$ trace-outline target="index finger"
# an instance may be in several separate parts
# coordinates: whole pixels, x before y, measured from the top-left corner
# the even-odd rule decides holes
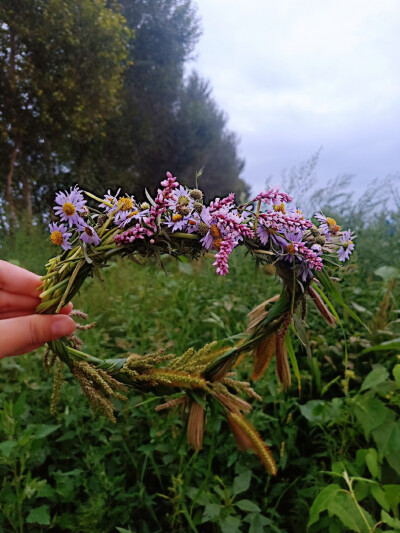
[[[0,260],[0,290],[4,290],[11,293],[18,294],[22,294],[38,298],[39,292],[38,288],[42,282],[40,276],[22,268],[2,260]]]

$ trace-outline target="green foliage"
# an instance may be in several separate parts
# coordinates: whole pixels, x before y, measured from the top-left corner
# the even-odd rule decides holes
[[[399,531],[400,471],[398,452],[400,445],[400,386],[398,285],[380,268],[376,275],[361,276],[359,263],[353,262],[341,272],[343,297],[367,328],[339,306],[335,307],[344,329],[327,327],[310,303],[308,329],[291,338],[301,381],[301,397],[294,386],[286,395],[278,384],[273,367],[254,386],[263,399],[262,405],[254,401],[251,420],[270,447],[279,467],[277,477],[267,477],[255,456],[239,452],[222,416],[211,406],[208,413],[203,449],[196,453],[186,447],[185,429],[179,411],[155,413],[154,408],[165,399],[134,394],[121,406],[116,425],[92,415],[79,388],[67,374],[57,414],[51,418],[48,407],[53,385],[40,364],[41,353],[2,360],[0,384],[0,531],[42,531],[53,530],[92,532],[125,531],[151,532],[174,531],[305,532],[379,531]],[[271,278],[254,275],[253,265],[234,254],[229,277],[217,278],[210,263],[189,263],[166,261],[167,276],[150,265],[141,266],[129,261],[106,269],[103,282],[94,278],[75,301],[75,306],[84,309],[100,327],[81,333],[87,350],[101,357],[148,352],[163,346],[177,353],[244,330],[246,313],[260,301],[280,292],[280,286]],[[16,232],[16,247],[3,246],[4,258],[18,260],[21,265],[32,268],[43,263],[42,255],[51,252],[44,238]],[[243,365],[243,379],[250,375],[250,362]],[[307,358],[306,338],[313,353]]]
[[[85,1],[67,0],[36,0],[32,2],[23,0],[18,2],[10,1],[2,2],[0,9],[0,95],[0,172],[7,177],[5,196],[12,214],[14,209],[23,208],[26,213],[32,210],[32,192],[36,200],[35,212],[44,206],[37,202],[47,194],[48,204],[53,196],[55,189],[54,177],[57,172],[59,182],[63,182],[74,157],[73,148],[76,142],[88,142],[103,134],[106,121],[116,114],[120,104],[124,65],[127,55],[127,43],[131,36],[125,20],[120,14],[107,7],[106,0]]]

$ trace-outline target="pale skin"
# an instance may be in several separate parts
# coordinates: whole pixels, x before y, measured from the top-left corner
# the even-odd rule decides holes
[[[35,314],[35,310],[40,301],[38,288],[41,282],[39,276],[22,268],[0,259],[0,358],[27,353],[37,349],[47,342],[71,334],[75,328],[75,324],[72,318],[68,316],[72,309],[72,303],[62,309],[59,315],[43,315]]]

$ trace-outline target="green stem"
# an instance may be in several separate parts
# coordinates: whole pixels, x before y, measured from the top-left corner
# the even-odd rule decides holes
[[[39,296],[42,300],[47,298],[47,296],[51,295],[53,292],[62,287],[68,283],[68,279],[65,279],[52,286],[48,289],[42,292]]]
[[[173,234],[173,237],[183,238],[195,240],[199,240],[200,238],[201,237],[195,234],[190,234],[178,232],[177,232]]]
[[[64,305],[65,302],[72,286],[75,280],[80,269],[83,266],[84,262],[85,261],[79,261],[74,270],[70,278],[66,289],[61,299],[55,312],[57,314],[58,314]]]

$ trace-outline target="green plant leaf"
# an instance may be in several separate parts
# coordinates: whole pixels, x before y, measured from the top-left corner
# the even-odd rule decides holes
[[[247,470],[235,477],[233,485],[233,494],[236,495],[245,491],[249,489],[252,474],[251,470]]]
[[[0,443],[0,451],[4,456],[8,458],[11,454],[13,450],[17,444],[15,441],[8,440]]]
[[[50,525],[50,517],[49,508],[47,505],[43,505],[39,507],[30,511],[26,519],[27,524],[28,523],[34,523],[42,525]]]
[[[399,271],[396,267],[390,266],[385,265],[380,267],[374,271],[374,274],[382,279],[386,282],[390,281],[389,280],[397,278],[399,275]]]
[[[219,523],[221,529],[221,533],[240,533],[240,526],[241,522],[239,518],[234,516],[227,516],[224,520]]]
[[[309,520],[307,526],[307,531],[314,523],[318,522],[320,513],[327,510],[330,502],[341,489],[338,484],[331,484],[323,488],[320,492],[315,499],[311,507],[309,515]]]
[[[340,291],[334,284],[324,269],[321,271],[316,271],[315,274],[317,278],[321,283],[324,287],[330,296],[338,303],[339,303],[348,314],[350,316],[356,321],[360,324],[368,331],[370,330],[365,324],[351,308],[346,304]]]
[[[217,518],[219,517],[221,510],[221,505],[216,503],[208,503],[205,507],[202,519],[202,523],[204,523],[208,521],[213,521]]]
[[[366,348],[359,353],[359,356],[372,352],[379,351],[400,350],[400,338],[397,338],[392,340],[383,342],[379,344]]]
[[[58,425],[37,425],[37,430],[34,432],[33,437],[35,439],[39,439],[44,438],[48,436],[62,426]]]
[[[367,375],[363,382],[361,386],[360,391],[364,391],[368,389],[374,389],[378,385],[387,380],[389,376],[388,371],[384,367],[380,365],[376,365],[374,369]]]
[[[389,511],[390,507],[389,502],[388,502],[384,491],[380,486],[376,485],[371,487],[371,493],[372,495],[381,507],[387,511]]]
[[[396,364],[393,369],[393,376],[395,380],[397,387],[400,388],[400,364]]]
[[[250,512],[261,512],[261,510],[258,505],[251,501],[247,499],[243,499],[236,502],[235,504],[240,510]]]
[[[387,484],[382,486],[383,489],[385,494],[386,499],[388,502],[392,511],[397,514],[398,512],[398,507],[400,503],[400,484]]]
[[[365,461],[367,465],[368,469],[373,477],[379,479],[381,470],[378,460],[378,453],[376,449],[374,448],[369,448],[366,455],[365,456]]]
[[[380,426],[385,420],[388,413],[388,410],[380,400],[374,397],[368,396],[357,396],[354,405],[354,412],[358,421],[361,425],[367,438],[372,430]]]

